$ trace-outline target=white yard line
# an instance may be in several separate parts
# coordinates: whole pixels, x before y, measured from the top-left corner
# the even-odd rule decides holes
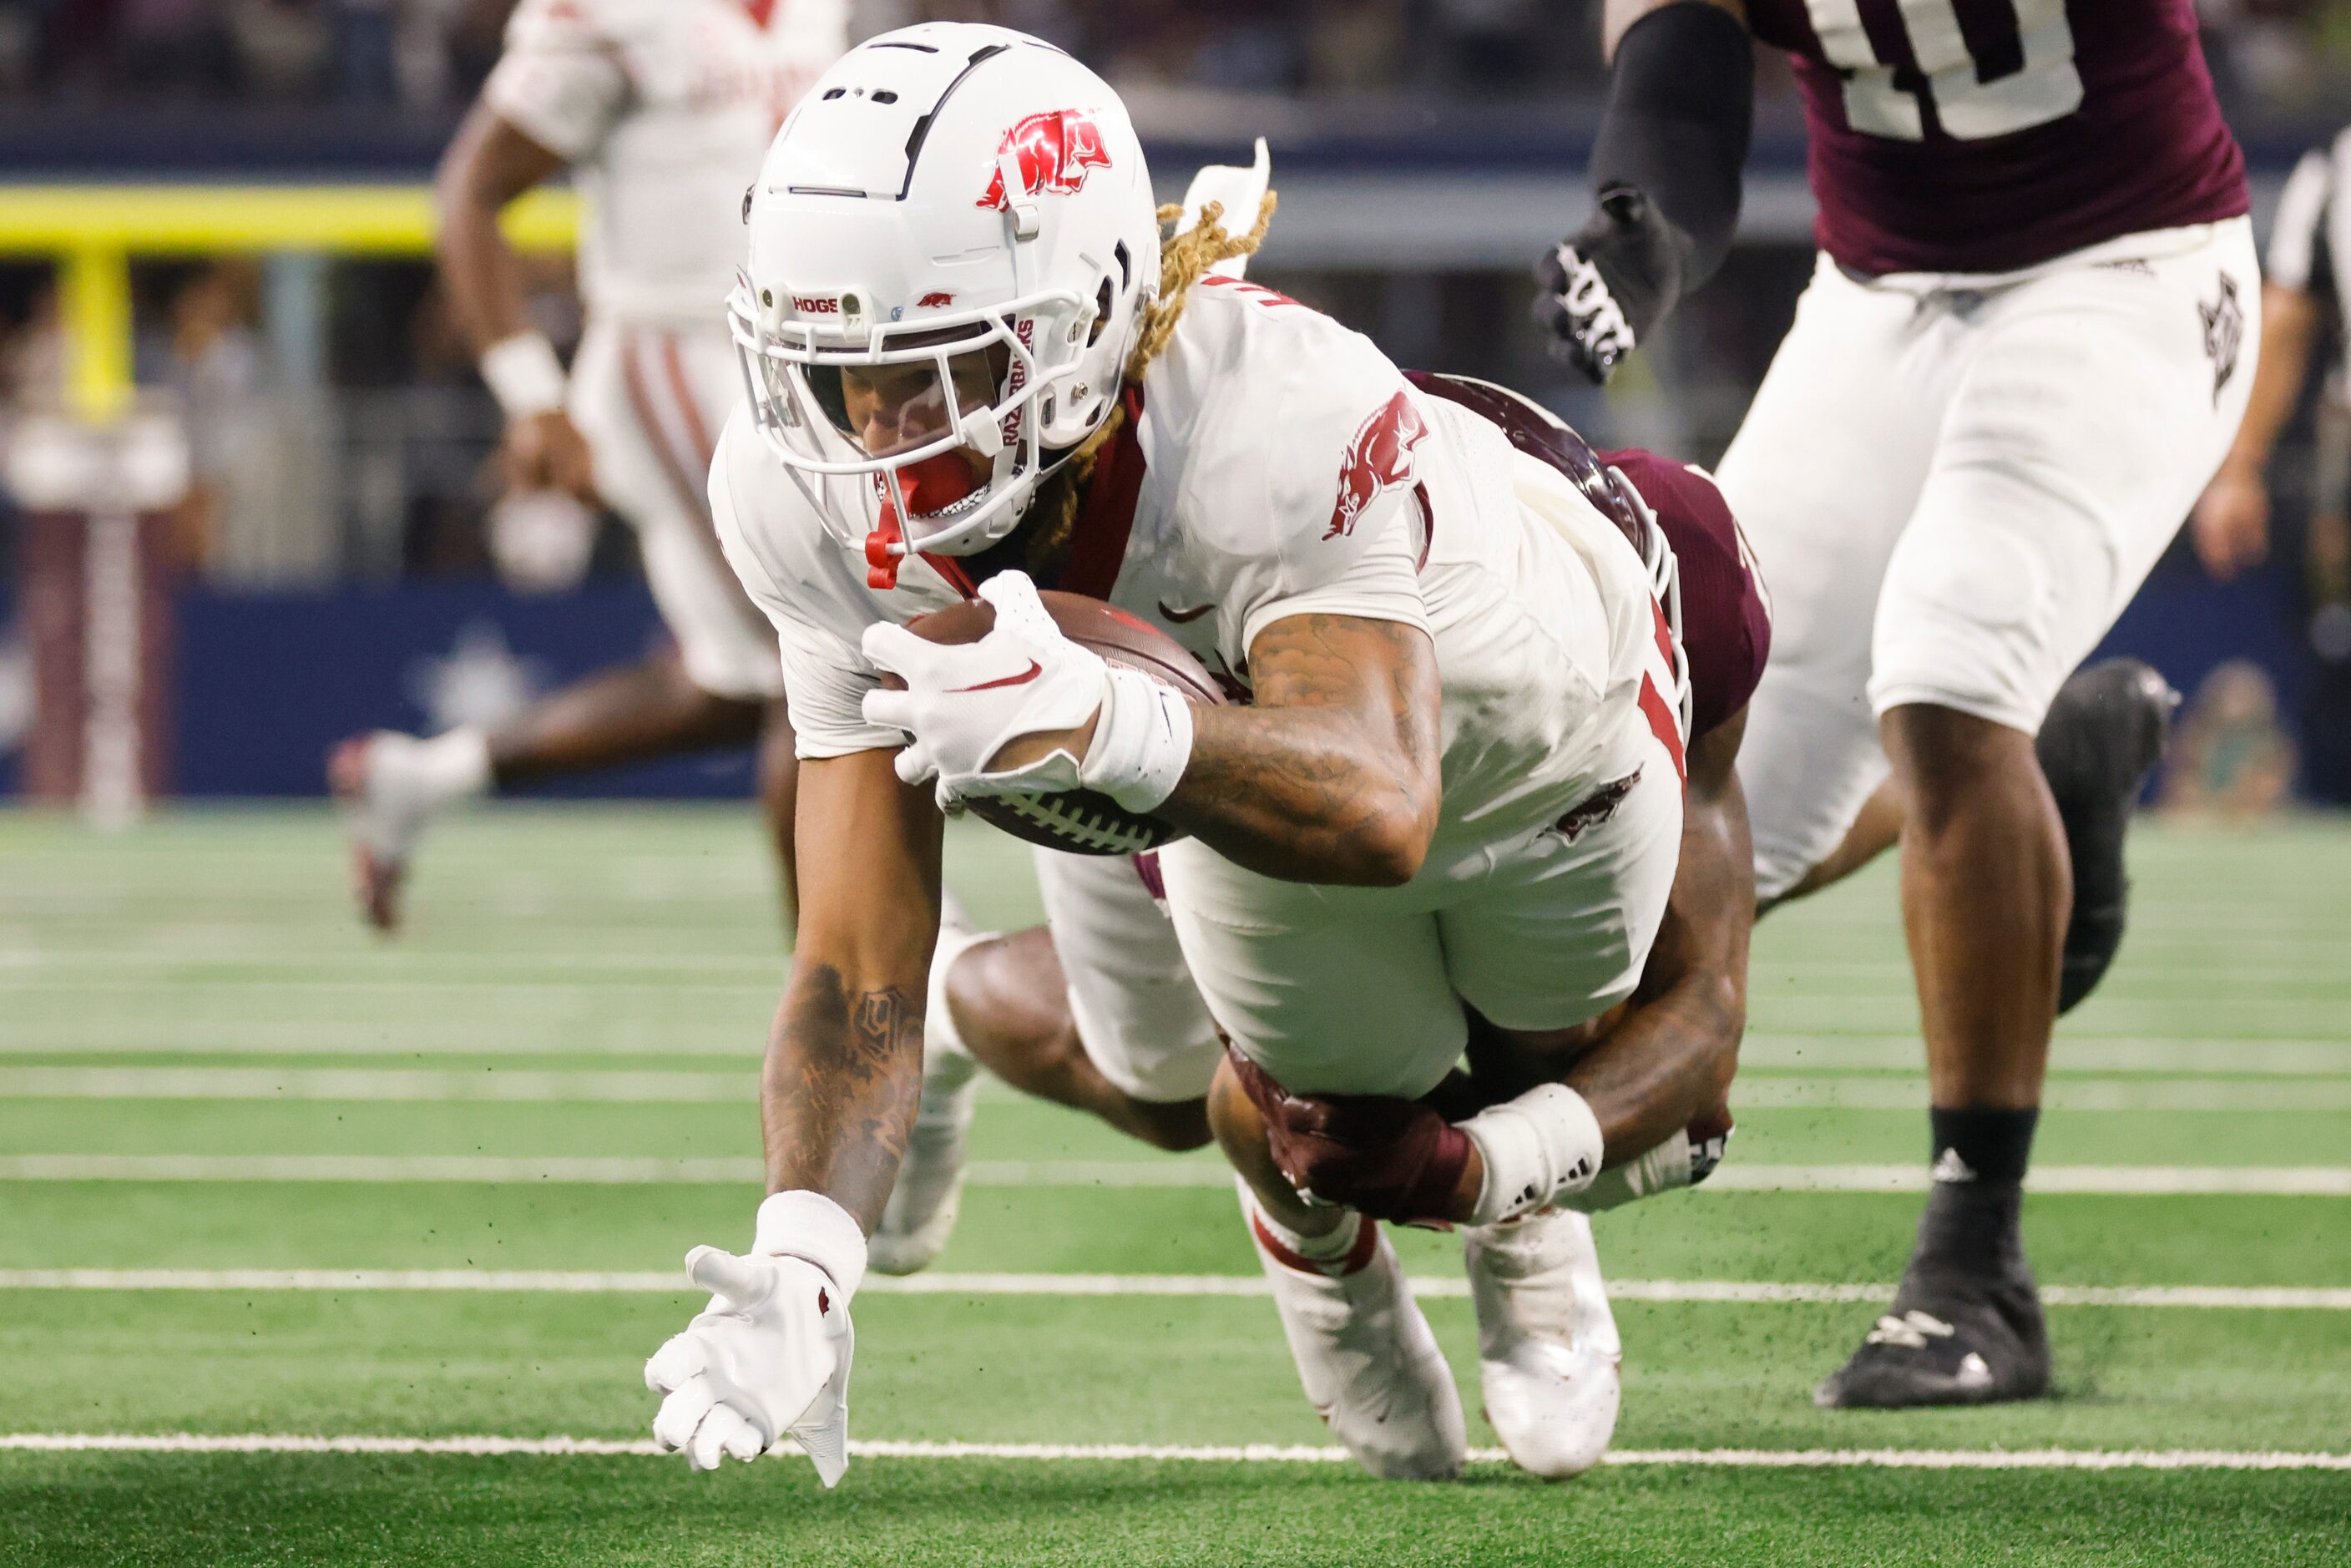
[[[91,1024],[85,1019],[70,1028],[17,1024],[0,1028],[0,1057],[149,1054],[183,1056],[321,1056],[368,1059],[448,1056],[592,1058],[615,1055],[712,1061],[756,1071],[758,1042],[695,1034],[658,1033],[615,1022],[496,1026],[454,1019],[384,1022],[256,1020],[235,1024],[141,1019]],[[2351,1040],[2306,1039],[2061,1036],[2050,1064],[2053,1082],[2083,1074],[2193,1073],[2246,1077],[2351,1078]],[[1746,1068],[1817,1072],[1857,1071],[1917,1071],[1924,1060],[1915,1035],[1802,1035],[1758,1031],[1747,1035],[1740,1056]]]
[[[1613,1466],[1771,1469],[2351,1470],[2351,1454],[2291,1451],[2031,1449],[1689,1449],[1613,1451],[1604,1461]],[[600,1457],[663,1457],[651,1440],[472,1436],[440,1437],[368,1436],[0,1433],[0,1451],[74,1452]],[[1273,1463],[1348,1463],[1352,1458],[1340,1447],[1295,1445],[1048,1444],[866,1439],[850,1443],[852,1455],[868,1459]],[[1503,1462],[1507,1457],[1500,1448],[1472,1448],[1468,1457],[1474,1462]],[[788,1445],[778,1457],[798,1457]]]
[[[697,1292],[674,1270],[601,1271],[452,1270],[190,1270],[0,1269],[0,1290],[37,1290],[346,1292],[392,1291],[686,1295]],[[1270,1295],[1263,1276],[1131,1274],[964,1273],[942,1271],[901,1278],[870,1275],[862,1289],[865,1293],[967,1296],[1196,1297],[1253,1298]],[[2088,1287],[2043,1286],[2043,1301],[2053,1305],[2249,1310],[2351,1311],[2351,1289],[2185,1286]],[[1742,1304],[1877,1303],[1892,1300],[1892,1286],[1852,1283],[1621,1280],[1608,1282],[1608,1294],[1619,1301]],[[1411,1282],[1415,1294],[1431,1298],[1465,1298],[1466,1280],[1421,1276]]]
[[[202,1100],[315,1102],[486,1102],[752,1104],[757,1098],[756,1074],[714,1071],[287,1069],[240,1067],[140,1068],[0,1067],[0,1099]],[[2249,1082],[2227,1079],[2085,1080],[2060,1078],[2047,1085],[2046,1108],[2072,1112],[2351,1112],[2351,1074],[2334,1082]],[[1733,1091],[1736,1109],[1835,1109],[1917,1111],[1928,1098],[1924,1078],[1907,1073],[1896,1076],[1813,1077],[1750,1074]],[[990,1098],[1014,1098],[1007,1089]]]
[[[258,1155],[24,1154],[0,1156],[0,1181],[88,1180],[408,1183],[572,1183],[601,1185],[748,1184],[765,1179],[757,1158],[556,1157],[444,1155]],[[2126,1196],[2241,1195],[2351,1197],[2351,1166],[2214,1167],[2043,1166],[2033,1169],[2026,1185],[2038,1192]],[[1226,1166],[1205,1158],[1141,1159],[1117,1161],[973,1161],[967,1182],[977,1186],[1226,1187],[1232,1180]],[[1928,1184],[1925,1168],[1913,1165],[1792,1166],[1740,1164],[1733,1159],[1708,1178],[1708,1190],[1892,1193],[1924,1190]]]

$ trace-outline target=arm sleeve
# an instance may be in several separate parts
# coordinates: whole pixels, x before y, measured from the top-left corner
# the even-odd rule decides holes
[[[579,0],[525,0],[508,22],[504,52],[483,89],[483,99],[504,119],[544,147],[568,161],[577,161],[594,152],[623,112],[632,96],[632,85],[620,43]]]
[[[2267,280],[2305,293],[2320,281],[2314,276],[2315,260],[2321,251],[2335,184],[2335,162],[2326,151],[2314,149],[2299,162],[2282,192],[2273,225],[2266,259]]]
[[[1618,42],[1610,89],[1590,162],[1596,190],[1625,184],[1640,191],[1673,225],[1682,243],[1680,293],[1692,291],[1722,264],[1736,229],[1753,117],[1753,54],[1748,28],[1740,19],[1713,5],[1687,0],[1660,6],[1634,24]]]

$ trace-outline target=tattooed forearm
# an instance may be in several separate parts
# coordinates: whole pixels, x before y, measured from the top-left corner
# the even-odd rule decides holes
[[[892,988],[852,991],[831,964],[797,966],[776,1021],[763,1074],[762,1113],[770,1190],[802,1188],[827,1193],[872,1232],[891,1190],[914,1114],[921,1073],[924,998],[920,988]]]
[[[1440,698],[1433,648],[1426,633],[1405,624],[1339,616],[1302,615],[1276,622],[1260,633],[1249,652],[1255,695],[1250,706],[1198,709],[1192,761],[1164,812],[1238,864],[1286,880],[1333,883],[1386,883],[1410,880],[1434,831],[1441,795]]]

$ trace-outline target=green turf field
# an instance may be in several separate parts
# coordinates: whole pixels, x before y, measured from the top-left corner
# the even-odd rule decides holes
[[[639,1452],[652,1411],[639,1364],[693,1307],[676,1264],[692,1243],[745,1244],[758,1190],[751,1079],[783,966],[769,873],[741,810],[506,810],[462,821],[429,845],[402,941],[379,945],[348,914],[330,818],[293,810],[176,816],[110,840],[60,820],[0,814],[0,1563],[2335,1563],[2351,1550],[2351,823],[2140,831],[2136,929],[2108,988],[2062,1029],[2027,1223],[2060,1354],[2061,1396],[2035,1406],[1896,1416],[1818,1412],[1808,1391],[1864,1331],[1905,1255],[1925,1149],[1914,1010],[1886,872],[1784,913],[1760,932],[1736,1143],[1717,1182],[1599,1221],[1628,1356],[1616,1465],[1558,1487],[1482,1460],[1455,1487],[1385,1485],[1326,1458],[1213,1156],[1160,1157],[1066,1113],[998,1095],[983,1102],[962,1231],[925,1288],[861,1294],[850,1475],[829,1495],[798,1458],[702,1477]],[[986,923],[1034,917],[1023,851],[977,829],[954,837],[950,877]],[[1444,1237],[1401,1239],[1475,1411],[1474,1324]],[[552,1437],[619,1451],[552,1453]]]

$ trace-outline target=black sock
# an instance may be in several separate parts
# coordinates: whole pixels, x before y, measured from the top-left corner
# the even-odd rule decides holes
[[[2038,1115],[2037,1108],[2020,1110],[1970,1108],[1954,1110],[1930,1109],[1933,1174],[1938,1186],[1979,1183],[2019,1183],[2026,1171]]]
[[[2022,1179],[2027,1166],[2038,1110],[1971,1109],[1931,1111],[1934,1158],[1932,1194],[1919,1227],[1915,1270],[1936,1275],[1950,1273],[1975,1281],[2027,1276],[2021,1238]]]

